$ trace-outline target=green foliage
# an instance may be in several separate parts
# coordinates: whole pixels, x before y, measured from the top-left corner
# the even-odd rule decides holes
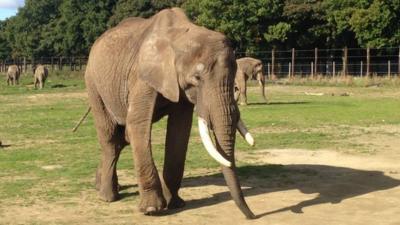
[[[11,49],[8,42],[7,41],[4,30],[5,30],[6,23],[1,21],[0,22],[0,59],[3,59],[8,57],[11,53]]]
[[[283,42],[287,40],[288,38],[288,33],[289,33],[291,29],[291,25],[287,23],[283,22],[279,22],[278,24],[268,27],[268,32],[266,33],[264,33],[264,38],[269,42],[275,42],[273,41]]]
[[[12,49],[12,56],[32,56],[49,55],[53,54],[52,49],[47,48],[43,35],[42,30],[45,30],[47,25],[52,23],[56,19],[58,12],[58,7],[62,0],[27,0],[24,7],[19,9],[17,16],[13,17],[6,22],[6,26],[4,31],[4,35]]]
[[[352,28],[356,34],[356,37],[359,44],[364,47],[383,47],[387,45],[395,46],[400,44],[400,0],[388,1],[379,1],[375,0],[369,7],[365,9],[361,9],[356,11],[351,18],[350,23]]]
[[[304,49],[317,47],[321,48],[368,47],[399,46],[400,39],[400,0],[253,0],[244,1],[238,0],[90,0],[86,1],[70,0],[27,0],[25,6],[19,9],[18,14],[0,23],[0,58],[62,56],[87,56],[94,41],[108,28],[116,25],[123,19],[131,16],[148,18],[162,9],[175,6],[184,8],[188,16],[197,24],[226,34],[233,42],[237,51],[244,52],[257,56],[256,52],[277,48],[281,49],[300,48]]]
[[[109,26],[114,26],[116,25],[125,18],[130,17],[140,17],[147,18],[153,15],[157,12],[165,8],[176,6],[180,6],[181,2],[180,0],[119,0],[117,3],[112,15],[108,23]]]
[[[272,46],[266,46],[265,39],[263,38],[263,34],[268,28],[270,26],[275,24],[280,15],[283,11],[283,1],[279,0],[251,0],[247,1],[231,0],[218,0],[214,1],[206,0],[188,0],[183,6],[186,10],[189,16],[193,18],[195,22],[208,28],[222,32],[231,38],[239,51],[252,52],[262,49],[270,48]]]

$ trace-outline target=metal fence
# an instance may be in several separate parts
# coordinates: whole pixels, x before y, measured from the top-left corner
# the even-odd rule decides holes
[[[32,72],[35,65],[42,64],[40,65],[45,65],[52,71],[58,70],[61,71],[65,70],[76,71],[80,71],[85,69],[87,62],[87,58],[83,57],[41,57],[36,59],[34,58],[29,58],[23,57],[25,58],[18,58],[10,60],[0,60],[0,72],[6,72],[10,65],[15,65],[19,66],[21,70],[25,73]]]
[[[346,75],[355,76],[369,76],[373,75],[382,76],[387,76],[400,75],[400,48],[382,48],[378,49],[368,48],[364,49],[358,48],[328,49],[320,49],[316,48],[311,50],[300,50],[294,49],[282,51],[276,50],[260,52],[256,52],[251,54],[240,52],[236,53],[238,58],[246,56],[257,58],[263,61],[266,74],[270,77],[276,77],[280,78],[284,77],[301,76],[317,76],[315,75],[332,76]]]
[[[250,54],[241,52],[236,52],[237,58],[249,56],[262,60],[264,65],[265,71],[269,78],[279,78],[299,76],[303,77],[310,76],[337,76],[341,75],[360,76],[369,76],[373,75],[382,76],[389,76],[400,75],[400,48],[366,48],[320,49],[317,48],[309,50],[299,50],[295,49],[287,50],[276,50],[255,52]],[[62,70],[79,71],[84,70],[87,63],[87,57],[43,57],[35,59],[19,58],[12,60],[0,60],[0,72],[5,72],[9,65],[16,64],[25,72],[30,72],[34,65],[40,64],[47,65],[51,71],[58,70]]]

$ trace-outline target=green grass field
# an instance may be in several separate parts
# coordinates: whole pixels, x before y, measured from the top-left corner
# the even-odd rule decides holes
[[[82,74],[77,73],[66,76],[52,74],[43,90],[33,90],[33,78],[24,76],[20,85],[16,87],[7,87],[5,80],[0,82],[0,139],[6,147],[0,149],[0,201],[13,201],[22,200],[24,205],[34,204],[32,198],[48,201],[75,196],[83,190],[90,190],[94,192],[93,185],[94,175],[99,159],[99,146],[97,142],[92,116],[88,118],[75,134],[70,131],[86,110],[87,103]],[[237,152],[250,154],[260,149],[286,149],[299,148],[314,151],[321,149],[331,149],[356,154],[375,154],[380,148],[360,142],[353,141],[356,136],[381,134],[391,135],[390,129],[377,131],[371,134],[370,127],[383,127],[400,124],[400,107],[399,88],[392,86],[366,88],[347,86],[328,87],[310,86],[303,84],[301,86],[269,85],[267,89],[269,104],[261,104],[257,88],[250,88],[249,99],[250,106],[240,107],[242,117],[255,137],[256,147],[250,147],[238,136],[237,141]],[[211,169],[218,168],[218,164],[213,161],[204,150],[198,135],[196,123],[194,123],[191,136],[186,171],[195,173],[197,169],[207,168]],[[162,165],[166,121],[165,119],[154,125],[153,133],[153,150],[158,166]],[[128,147],[121,156],[118,168],[134,176],[133,163],[131,151]],[[250,163],[239,159],[239,167]],[[307,95],[304,93],[324,93],[322,96]],[[57,165],[56,169],[45,169],[52,165]]]

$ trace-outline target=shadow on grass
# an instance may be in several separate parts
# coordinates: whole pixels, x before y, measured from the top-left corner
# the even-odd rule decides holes
[[[50,88],[65,88],[69,86],[62,84],[55,84],[50,86],[52,87]]]
[[[390,189],[400,185],[400,181],[384,175],[382,171],[367,171],[348,168],[319,165],[289,165],[285,166],[279,165],[261,165],[259,166],[247,166],[238,168],[238,171],[242,186],[251,187],[243,190],[245,196],[255,196],[267,193],[284,191],[289,190],[298,190],[302,193],[308,194],[315,193],[319,195],[313,199],[304,201],[275,210],[262,213],[256,216],[257,218],[280,212],[289,211],[296,213],[303,213],[303,208],[326,203],[337,204],[346,199],[377,191]],[[212,197],[187,201],[184,208],[168,211],[164,215],[173,214],[181,211],[199,208],[223,202],[232,200],[229,192],[215,193]],[[182,184],[183,188],[188,187],[195,187],[209,185],[215,185],[226,186],[225,182],[221,174],[209,175],[184,179]]]
[[[8,145],[0,144],[0,149],[3,148],[7,148],[12,146],[10,145]]]
[[[293,105],[304,104],[308,104],[311,102],[301,101],[295,101],[291,102],[269,102],[268,105]],[[264,104],[266,104],[265,102]]]

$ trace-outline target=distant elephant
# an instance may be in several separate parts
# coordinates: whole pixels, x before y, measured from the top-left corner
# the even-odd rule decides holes
[[[48,70],[45,66],[41,65],[37,65],[35,69],[34,70],[34,84],[35,88],[40,88],[41,90],[44,86],[46,80],[48,76]]]
[[[96,186],[102,199],[106,201],[114,201],[118,199],[118,181],[116,166],[121,150],[130,143],[132,144],[136,173],[140,196],[139,210],[147,215],[153,215],[165,209],[184,207],[185,203],[178,194],[181,184],[192,121],[192,116],[195,104],[198,117],[199,131],[203,144],[212,157],[222,164],[222,171],[234,201],[247,218],[254,218],[244,199],[237,176],[234,156],[236,128],[253,145],[253,140],[240,119],[237,105],[234,99],[234,78],[236,70],[236,64],[231,44],[224,35],[192,24],[180,8],[164,9],[149,19],[135,18],[128,18],[99,37],[91,49],[85,76],[90,106],[93,114],[98,137],[102,150],[101,160],[96,175]],[[164,190],[153,160],[151,148],[151,136],[152,124],[168,114],[168,118],[163,173]],[[209,128],[213,130],[216,145],[215,147],[210,136]]]
[[[7,85],[15,85],[19,84],[19,80],[21,71],[17,65],[12,65],[8,67],[7,78]]]
[[[264,101],[267,102],[265,95],[265,77],[263,71],[263,66],[261,60],[249,57],[244,57],[236,60],[238,66],[235,78],[235,100],[240,102],[241,105],[247,105],[247,80],[250,78],[254,80],[257,79],[259,83],[261,90],[261,94]]]

